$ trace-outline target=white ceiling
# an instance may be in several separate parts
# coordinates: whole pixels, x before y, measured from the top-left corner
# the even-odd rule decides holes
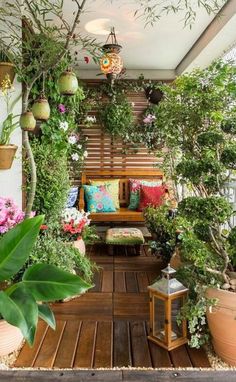
[[[127,0],[87,0],[85,10],[80,19],[80,31],[88,35],[97,39],[101,44],[105,43],[106,37],[103,33],[108,32],[111,26],[114,26],[117,33],[117,38],[122,47],[121,55],[123,59],[125,68],[129,70],[156,70],[160,69],[171,70],[175,69],[213,19],[214,15],[209,16],[204,9],[198,9],[196,21],[192,28],[184,27],[183,17],[185,13],[171,14],[162,17],[154,26],[144,27],[144,22],[140,19],[135,19],[134,14],[136,7]],[[87,64],[83,62],[83,57],[85,53],[81,52],[79,67],[87,70],[98,69],[97,65],[91,61]],[[67,0],[65,11],[70,19],[73,10],[74,4],[71,0]],[[97,33],[88,33],[89,23],[95,23],[100,31]],[[236,39],[236,25],[234,32],[231,27],[232,40]]]

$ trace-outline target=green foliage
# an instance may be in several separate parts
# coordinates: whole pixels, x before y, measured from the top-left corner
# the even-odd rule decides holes
[[[112,98],[107,104],[100,109],[99,116],[102,124],[106,132],[110,134],[115,137],[119,136],[124,137],[129,133],[132,128],[133,120],[132,107],[131,105],[124,95],[118,98]]]
[[[0,293],[0,314],[6,321],[13,325],[18,327],[30,345],[34,342],[35,333],[39,316],[54,328],[55,324],[53,314],[48,306],[39,307],[37,301],[46,302],[61,299],[81,293],[92,287],[79,277],[58,268],[53,265],[43,264],[38,264],[30,267],[24,272],[22,279],[19,283],[15,283]],[[43,215],[38,217],[27,219],[10,230],[4,235],[0,241],[0,280],[8,280],[13,278],[15,274],[26,262],[33,247],[43,221]]]
[[[221,160],[224,165],[225,166],[230,169],[236,169],[236,143],[232,143],[227,146],[226,146],[222,152],[221,156]]]
[[[4,121],[2,125],[2,130],[0,134],[0,145],[8,145],[10,142],[11,135],[15,129],[19,126],[19,122],[13,122],[14,118],[15,118],[11,112]]]

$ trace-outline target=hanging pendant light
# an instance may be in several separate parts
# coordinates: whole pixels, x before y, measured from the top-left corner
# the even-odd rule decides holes
[[[117,76],[119,74],[120,74],[123,68],[123,63],[122,59],[119,55],[120,49],[121,51],[122,46],[118,44],[116,37],[115,30],[113,26],[109,35],[105,43],[102,48],[104,52],[104,54],[100,60],[100,66],[101,70],[107,77],[109,79],[113,82]]]

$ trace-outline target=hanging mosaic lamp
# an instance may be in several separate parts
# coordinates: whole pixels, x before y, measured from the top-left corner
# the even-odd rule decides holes
[[[123,68],[123,63],[122,59],[119,55],[120,49],[121,51],[122,46],[118,44],[115,33],[115,30],[113,26],[109,35],[105,43],[102,48],[104,52],[104,54],[100,60],[100,66],[101,70],[107,77],[109,79],[112,81],[116,78],[118,74],[120,74]]]

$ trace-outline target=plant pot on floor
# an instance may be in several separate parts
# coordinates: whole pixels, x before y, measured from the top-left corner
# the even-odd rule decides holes
[[[236,293],[219,289],[213,288],[207,288],[207,297],[211,299],[217,299],[217,304],[212,307],[212,313],[210,309],[207,313],[207,318],[209,327],[212,337],[213,346],[216,353],[220,358],[227,363],[232,366],[236,366],[236,298]]]
[[[85,243],[83,239],[81,238],[79,238],[79,239],[73,242],[73,246],[78,249],[81,255],[85,255],[86,251]]]
[[[16,327],[11,325],[4,320],[0,318],[0,356],[4,356],[9,354],[18,349],[21,344],[23,340],[23,336],[20,330]]]
[[[0,145],[0,170],[4,170],[9,169],[11,168],[15,155],[18,146],[14,145]]]
[[[8,74],[11,82],[12,83],[13,83],[15,75],[15,68],[14,64],[13,64],[9,62],[0,62],[0,88],[2,83],[6,78]]]

